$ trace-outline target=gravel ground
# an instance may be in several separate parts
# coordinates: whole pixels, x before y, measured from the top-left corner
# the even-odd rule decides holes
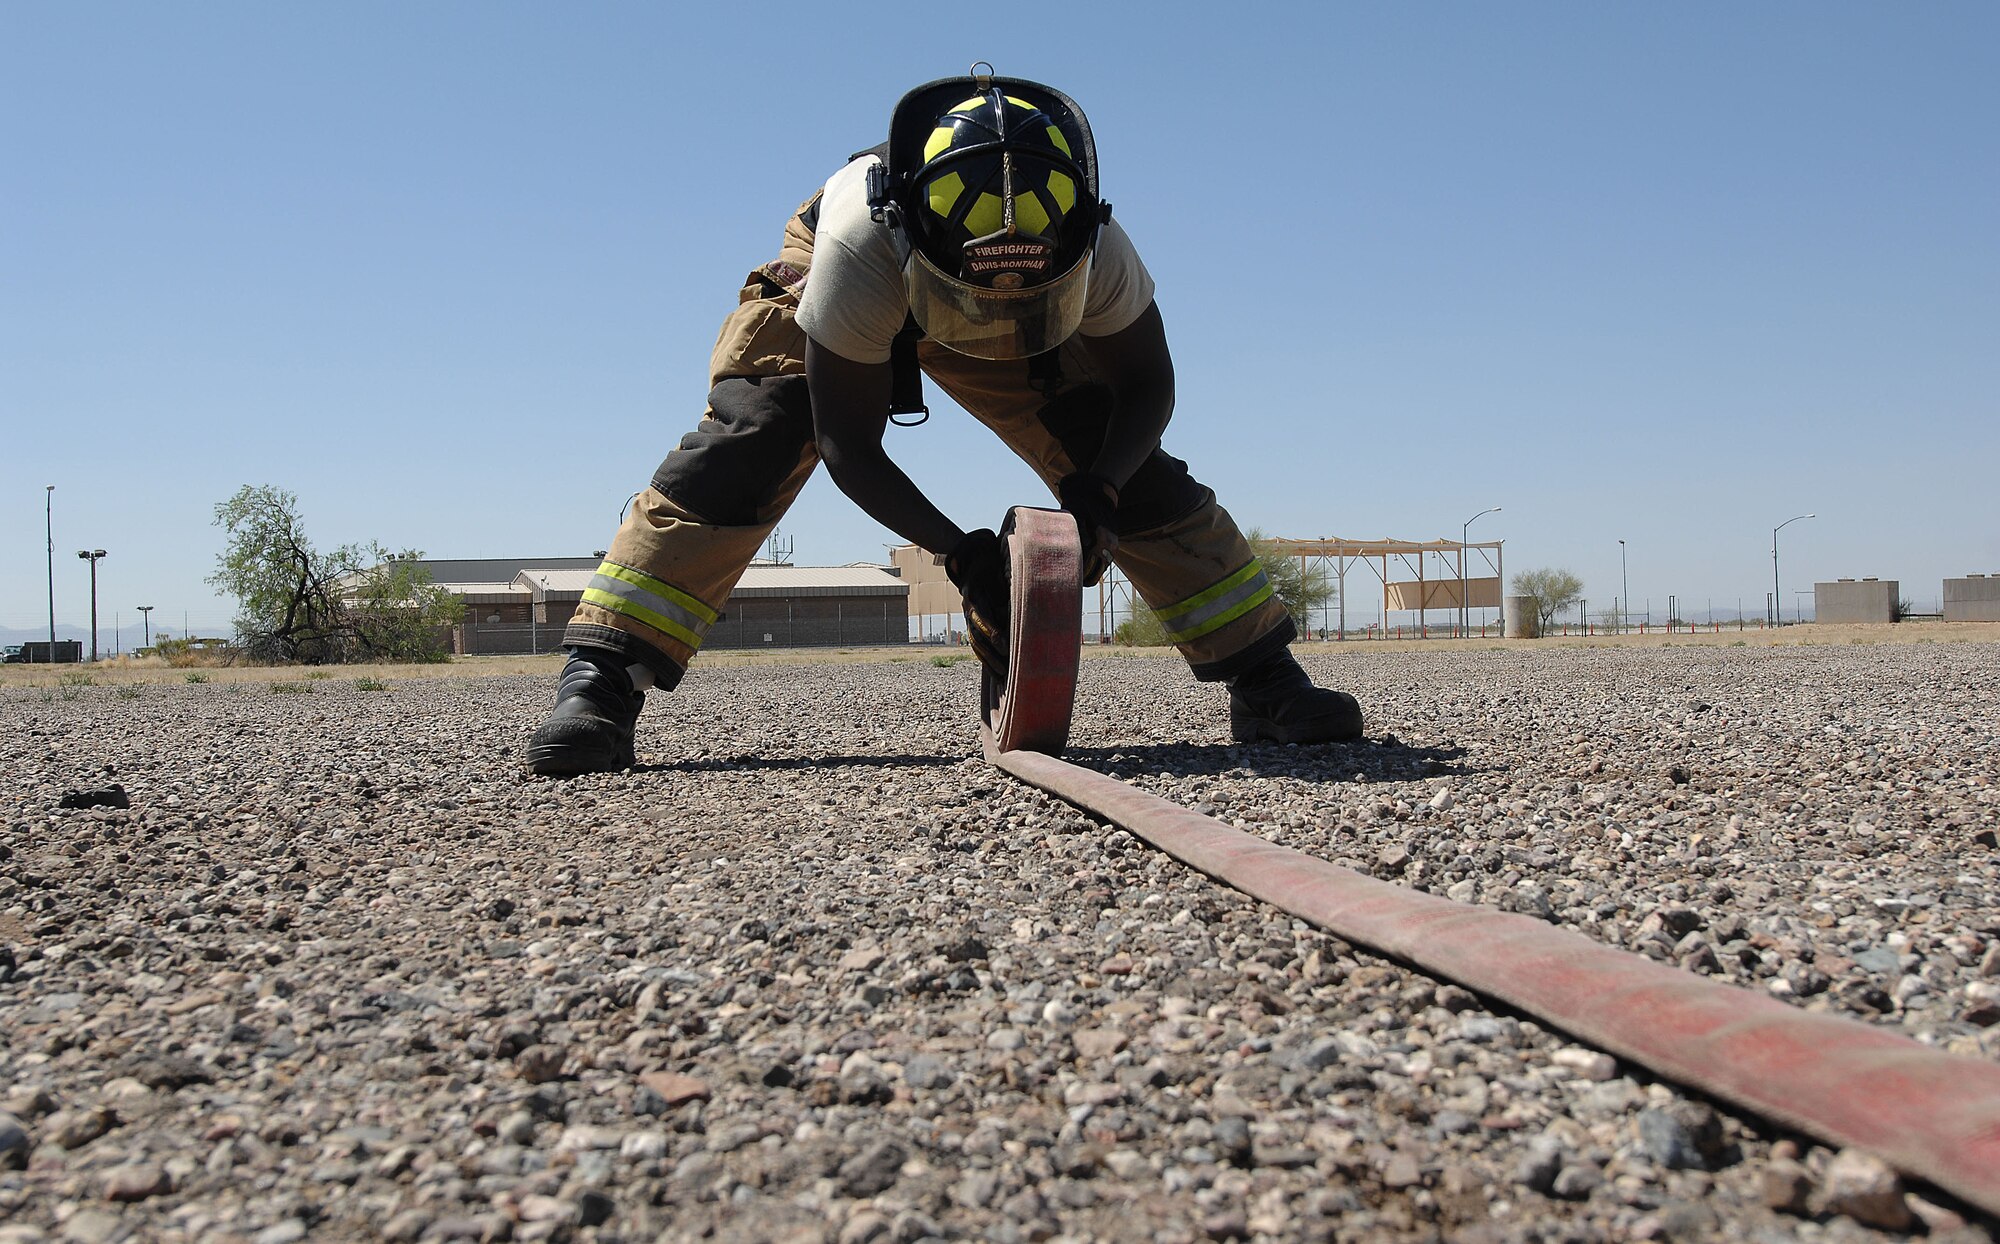
[[[525,777],[518,756],[551,691],[541,678],[57,688],[0,691],[5,790],[0,901],[0,1244],[42,1240],[924,1240],[1865,1240],[1908,1233],[1988,1241],[1994,1224],[1854,1153],[1836,1154],[1653,1081],[1638,1070],[1236,895],[975,760],[975,667],[901,663],[701,669],[646,712],[637,771],[559,783]],[[1085,662],[1073,758],[1261,835],[1421,889],[1540,915],[1609,943],[1981,1058],[2000,1056],[1999,662],[1992,644],[1309,654],[1315,676],[1359,693],[1371,717],[1367,741],[1328,749],[1227,744],[1221,689],[1194,685],[1170,658]],[[130,806],[60,807],[81,793],[117,784]]]

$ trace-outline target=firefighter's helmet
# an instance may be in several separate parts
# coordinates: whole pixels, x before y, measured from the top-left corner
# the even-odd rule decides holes
[[[1099,202],[1095,153],[1087,120],[1069,97],[1037,83],[993,76],[990,72],[926,84],[904,96],[894,115],[880,202],[891,202],[912,249],[904,271],[912,313],[929,336],[956,351],[991,359],[1024,358],[1053,348],[1073,334],[1081,321],[1092,252],[1106,209]]]

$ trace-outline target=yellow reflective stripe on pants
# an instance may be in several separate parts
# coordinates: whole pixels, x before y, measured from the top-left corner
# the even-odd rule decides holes
[[[719,614],[695,598],[651,576],[611,562],[602,563],[582,594],[582,600],[605,610],[633,618],[694,648],[699,648],[706,633]]]
[[[1220,582],[1185,600],[1157,613],[1169,641],[1183,643],[1210,633],[1247,614],[1272,597],[1274,591],[1260,564],[1254,560]]]

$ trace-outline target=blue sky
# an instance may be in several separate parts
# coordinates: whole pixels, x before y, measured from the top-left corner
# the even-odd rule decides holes
[[[1814,510],[1781,537],[1785,594],[1825,577],[1878,574],[1928,602],[1944,576],[2000,570],[1993,481],[2000,458],[2000,8],[1987,4],[1072,4],[1047,24],[995,19],[990,7],[868,26],[829,6],[440,3],[12,4],[0,13],[0,629],[47,625],[43,486],[54,483],[57,621],[88,619],[88,572],[75,550],[101,546],[100,611],[222,630],[232,610],[203,584],[221,543],[211,508],[245,482],[294,491],[319,544],[373,539],[443,557],[581,555],[606,545],[625,500],[702,411],[707,352],[745,271],[773,255],[784,216],[853,150],[876,142],[902,89],[982,59],[1074,94],[1097,129],[1105,192],[1155,275],[1180,380],[1169,444],[1247,525],[1290,536],[1452,538],[1478,509],[1474,538],[1505,539],[1508,571],[1554,565],[1579,573],[1595,606],[1617,594],[1624,538],[1634,602],[1762,611],[1775,523]],[[891,437],[890,450],[962,526],[988,525],[1039,487],[994,439],[936,397],[937,418]],[[803,563],[879,558],[891,537],[819,478],[783,525]],[[1374,593],[1352,582],[1351,616],[1373,616]]]

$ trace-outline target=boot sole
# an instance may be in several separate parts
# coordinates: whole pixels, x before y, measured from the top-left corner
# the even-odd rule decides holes
[[[1264,718],[1238,717],[1232,713],[1230,726],[1231,740],[1238,742],[1271,742],[1283,744],[1304,744],[1354,741],[1362,737],[1364,725],[1361,715],[1330,717],[1285,726]]]
[[[622,771],[636,766],[636,758],[632,756],[618,757],[579,756],[571,749],[559,748],[537,749],[530,747],[526,761],[530,772],[540,776],[562,777],[579,776],[593,773]]]
[[[548,732],[546,727],[530,740],[526,753],[526,763],[530,771],[541,776],[564,777],[603,772],[613,772],[636,767],[636,753],[629,744],[622,747],[582,730],[561,730]],[[544,737],[545,733],[552,733],[554,737]]]

